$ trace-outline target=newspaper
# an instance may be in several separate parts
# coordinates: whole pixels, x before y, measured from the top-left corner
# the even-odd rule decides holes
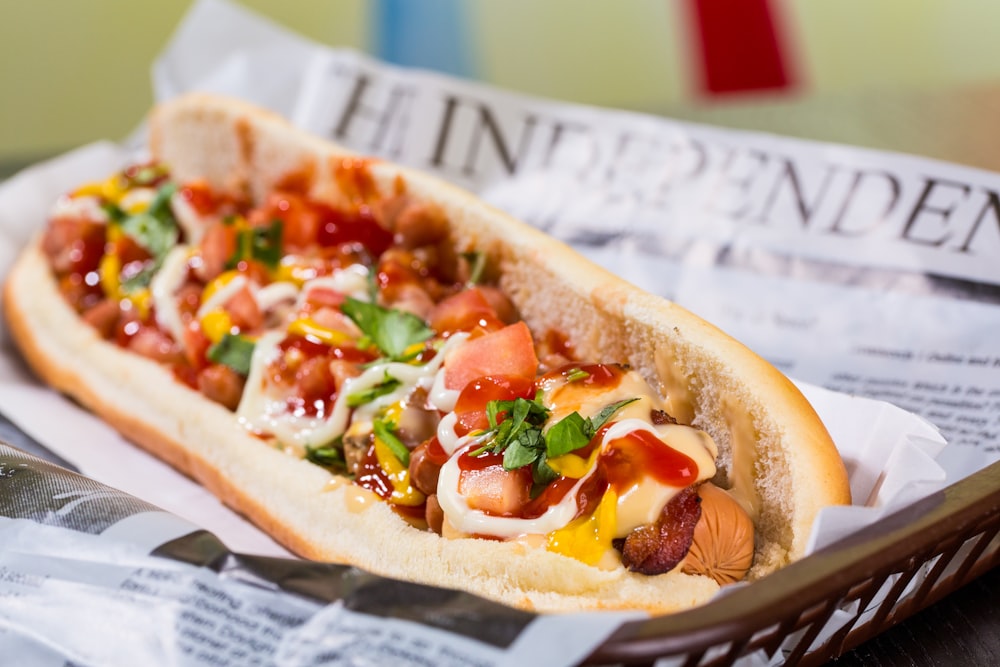
[[[921,158],[677,122],[639,114],[569,105],[523,96],[436,74],[390,67],[349,51],[321,47],[250,20],[220,40],[211,27],[247,18],[222,2],[197,3],[153,71],[158,100],[194,89],[238,94],[292,118],[301,127],[356,150],[436,173],[574,246],[587,256],[643,288],[676,301],[737,337],[792,377],[834,390],[889,401],[933,422],[953,445],[941,462],[957,477],[1000,458],[1000,340],[984,334],[1000,325],[1000,175]]]
[[[320,47],[222,1],[196,2],[153,69],[158,99],[197,89],[235,94],[281,112],[306,129],[350,147],[437,173],[541,228],[642,287],[676,300],[740,338],[795,378],[830,430],[848,466],[855,506],[824,511],[814,529],[812,548],[820,547],[998,459],[996,406],[1000,404],[999,345],[982,334],[1000,317],[996,270],[991,282],[989,259],[1000,239],[1000,176],[926,160],[707,127],[529,98],[438,75],[386,66],[353,52]],[[304,664],[337,654],[345,664],[382,664],[372,651],[419,647],[393,656],[397,664],[422,664],[431,648],[456,656],[454,664],[531,664],[526,654],[544,657],[538,664],[572,664],[586,656],[626,619],[610,614],[526,617],[501,650],[417,617],[383,622],[347,614],[342,580],[367,576],[349,569],[290,561],[287,552],[190,481],[132,447],[102,423],[34,382],[1,330],[0,411],[52,456],[113,488],[86,498],[125,493],[148,505],[106,526],[73,530],[47,520],[78,499],[74,495],[39,516],[21,499],[0,514],[0,651],[22,648],[40,664],[141,664],[153,661],[163,664]],[[140,131],[129,145],[96,144],[28,170],[0,187],[0,274],[39,227],[56,195],[121,166],[142,142]],[[112,649],[102,643],[104,612],[133,630],[134,641]],[[208,557],[183,563],[163,545],[212,542]],[[14,463],[41,466],[6,450],[0,482]],[[509,610],[486,604],[484,614],[508,619]],[[314,587],[284,589],[288,580],[308,580]],[[555,655],[544,650],[553,644],[574,649]],[[747,665],[781,661],[753,655]],[[77,621],[81,632],[60,632]]]

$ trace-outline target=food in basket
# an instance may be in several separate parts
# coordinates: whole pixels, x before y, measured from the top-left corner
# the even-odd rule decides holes
[[[56,201],[46,228],[23,252],[5,285],[4,309],[13,336],[38,375],[108,421],[129,438],[206,486],[289,548],[305,557],[348,562],[380,574],[464,589],[516,606],[547,611],[634,607],[664,613],[704,602],[726,583],[760,577],[802,555],[815,514],[825,505],[849,502],[846,472],[833,444],[813,409],[786,377],[736,341],[679,306],[636,289],[538,231],[425,174],[353,154],[295,129],[278,117],[235,100],[195,94],[164,104],[151,114],[150,159],[77,189]]]

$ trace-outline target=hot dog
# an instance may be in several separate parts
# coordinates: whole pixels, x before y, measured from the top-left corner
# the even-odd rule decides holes
[[[682,308],[626,284],[552,239],[439,180],[386,162],[362,158],[293,128],[281,118],[234,100],[195,94],[164,104],[150,115],[150,161],[80,189],[58,202],[46,230],[24,251],[5,283],[4,310],[13,337],[39,376],[104,418],[129,438],[197,480],[304,557],[349,562],[380,574],[469,590],[517,606],[548,611],[634,607],[662,614],[703,602],[729,581],[758,578],[802,555],[813,519],[821,507],[850,501],[844,464],[814,410],[785,376],[739,343]]]

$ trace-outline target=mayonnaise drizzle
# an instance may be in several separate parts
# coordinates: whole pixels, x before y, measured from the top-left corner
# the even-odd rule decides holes
[[[181,347],[185,347],[184,336],[184,326],[180,313],[175,295],[186,279],[190,254],[190,248],[186,245],[178,244],[168,252],[159,270],[153,277],[150,283],[150,292],[155,308],[155,319],[158,325],[170,334]]]
[[[208,225],[206,220],[180,191],[175,191],[170,198],[171,209],[179,225],[184,232],[185,238],[193,245],[199,245]]]
[[[71,217],[81,217],[94,222],[107,223],[109,219],[108,213],[103,208],[99,199],[93,196],[62,196],[57,199],[50,212],[50,218]]]
[[[354,264],[347,267],[335,270],[331,275],[312,279],[305,283],[302,292],[302,298],[307,298],[309,291],[313,288],[326,288],[361,301],[370,301],[369,286],[369,270],[366,266],[359,264]]]
[[[251,430],[273,435],[286,444],[318,446],[332,441],[346,431],[352,416],[352,410],[347,403],[348,396],[371,388],[383,382],[387,375],[401,382],[395,390],[353,410],[357,421],[371,421],[382,408],[399,401],[417,387],[430,389],[436,375],[441,371],[448,353],[467,339],[467,335],[454,335],[449,338],[431,361],[423,365],[387,361],[370,367],[359,376],[346,380],[339,390],[329,416],[322,418],[290,413],[286,397],[270,390],[266,377],[267,366],[276,361],[281,353],[279,345],[286,335],[281,332],[273,332],[260,338],[257,342],[251,362],[251,367],[243,397],[237,409],[237,417]]]
[[[223,306],[248,284],[248,280],[246,276],[242,275],[237,275],[230,280],[213,293],[210,297],[202,302],[196,314],[197,318],[203,318],[206,314]]]

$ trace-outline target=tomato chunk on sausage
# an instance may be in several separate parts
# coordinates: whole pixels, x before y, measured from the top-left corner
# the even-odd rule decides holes
[[[453,350],[445,361],[445,385],[448,389],[461,390],[470,382],[480,377],[489,375],[534,378],[538,366],[538,362],[530,331],[523,321],[505,327],[499,330],[471,340]]]

